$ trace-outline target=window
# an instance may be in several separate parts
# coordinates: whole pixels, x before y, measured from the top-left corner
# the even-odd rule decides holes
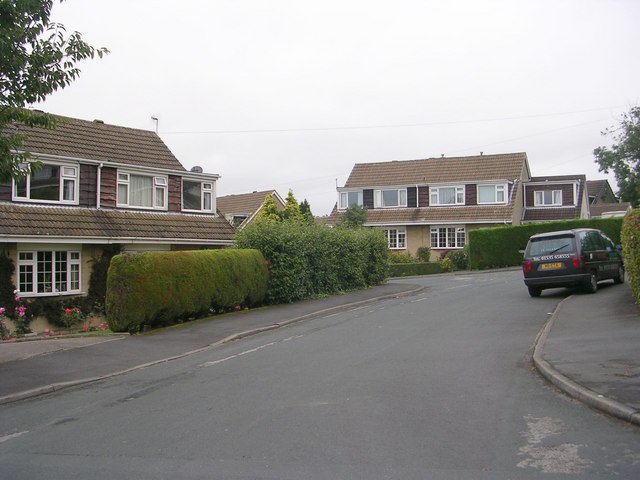
[[[209,182],[205,182],[183,179],[182,186],[182,210],[203,211],[211,212],[213,209],[213,183]]]
[[[80,252],[76,251],[55,250],[51,251],[34,251],[18,252],[18,281],[20,294],[38,294],[79,293],[81,288],[80,271]]]
[[[431,248],[435,249],[450,248],[463,248],[465,244],[465,227],[431,227]]]
[[[495,185],[478,185],[477,190],[477,200],[478,204],[495,204],[506,203],[506,185],[502,184],[497,184]]]
[[[374,208],[399,207],[407,207],[407,193],[406,189],[389,189],[387,190],[375,190],[374,195]]]
[[[534,206],[562,206],[562,190],[546,190],[544,191],[534,191]]]
[[[167,199],[167,178],[162,176],[148,176],[123,172],[118,172],[117,202],[118,206],[138,207],[156,209],[166,209]]]
[[[430,187],[430,206],[447,205],[465,205],[465,191],[464,186],[444,186],[442,187]]]
[[[339,209],[346,209],[354,205],[363,206],[363,195],[362,191],[352,191],[350,192],[340,192],[339,203]]]
[[[22,178],[14,180],[13,185],[13,199],[37,202],[51,202],[71,204],[77,204],[79,167],[76,165],[65,165],[44,163],[40,168],[36,169]]]
[[[406,230],[403,228],[397,228],[395,229],[384,229],[383,231],[388,241],[389,249],[406,249]]]

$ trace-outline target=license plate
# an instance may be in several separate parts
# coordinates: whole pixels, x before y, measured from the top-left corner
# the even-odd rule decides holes
[[[551,263],[541,264],[540,269],[543,270],[551,270],[560,269],[564,267],[563,263],[558,263]]]

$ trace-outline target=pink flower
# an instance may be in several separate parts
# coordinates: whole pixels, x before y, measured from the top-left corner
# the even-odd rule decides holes
[[[0,315],[4,315],[6,310],[5,309],[4,307],[0,307]]]
[[[18,295],[15,296],[15,301],[18,302],[20,301],[20,296]]]

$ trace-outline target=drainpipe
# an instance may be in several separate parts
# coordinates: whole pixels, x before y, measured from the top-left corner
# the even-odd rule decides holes
[[[97,181],[96,202],[96,208],[99,209],[101,208],[101,171],[103,166],[103,162],[98,165],[97,174]]]

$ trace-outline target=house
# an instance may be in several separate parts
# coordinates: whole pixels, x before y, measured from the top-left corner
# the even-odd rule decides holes
[[[390,249],[406,251],[414,255],[420,246],[430,247],[432,260],[437,260],[449,251],[463,248],[467,241],[469,229],[505,225],[515,225],[520,223],[523,210],[523,184],[531,178],[526,152],[508,154],[486,155],[356,164],[343,187],[338,188],[338,202],[331,215],[330,222],[336,224],[341,214],[350,206],[356,204],[367,208],[367,221],[364,225],[382,228],[388,240]]]
[[[155,132],[105,124],[101,121],[89,121],[61,117],[55,130],[14,125],[12,131],[26,135],[24,147],[42,166],[25,177],[0,186],[0,250],[11,258],[15,266],[14,282],[23,297],[78,295],[87,294],[93,259],[100,259],[103,252],[116,246],[127,252],[158,250],[221,248],[233,244],[233,229],[225,219],[216,213],[216,183],[220,175],[205,173],[197,167],[188,172]]]
[[[532,177],[524,186],[524,206],[522,223],[553,221],[585,218],[589,218],[589,206],[587,196],[587,183],[585,175],[567,175],[559,176]]]
[[[241,229],[250,223],[261,210],[267,197],[270,196],[274,199],[279,209],[284,208],[285,203],[281,196],[274,190],[268,190],[266,191],[254,191],[250,193],[222,196],[217,199],[217,207],[219,212],[235,227]]]
[[[627,211],[631,209],[631,204],[628,202],[619,202],[612,189],[607,179],[605,179],[603,180],[593,180],[587,181],[587,187],[590,212],[592,218],[601,217],[624,216]]]

